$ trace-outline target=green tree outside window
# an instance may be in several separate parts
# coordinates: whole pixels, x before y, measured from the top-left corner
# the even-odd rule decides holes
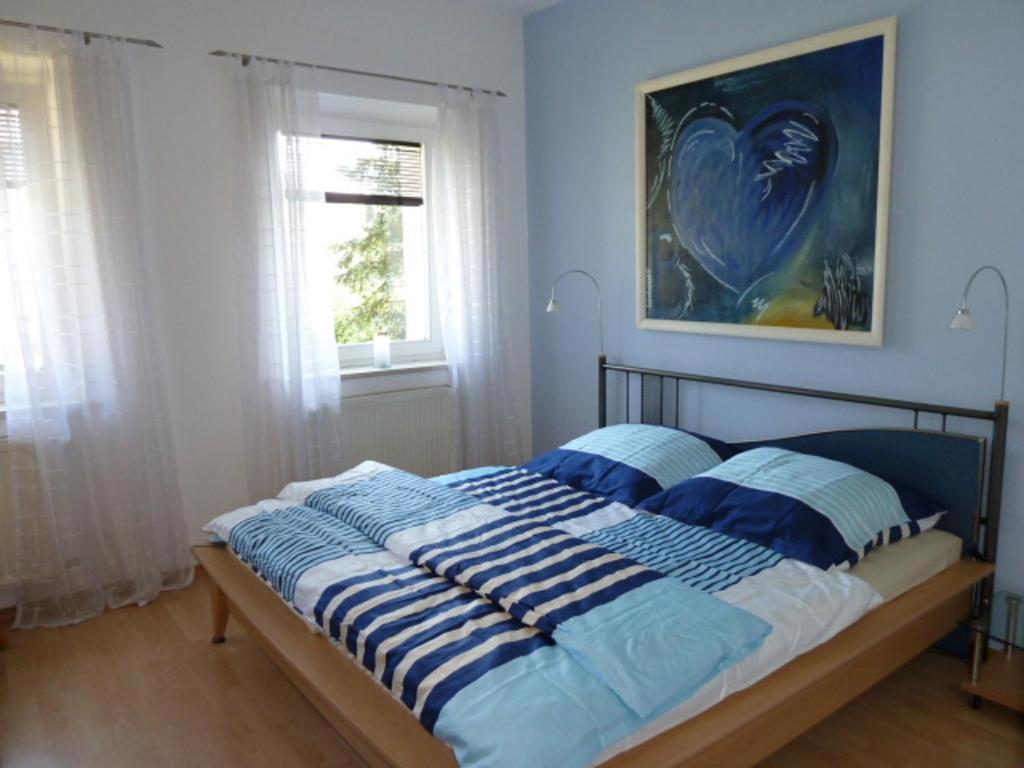
[[[359,299],[354,304],[337,309],[335,321],[335,336],[339,344],[367,343],[379,332],[399,341],[406,338],[406,308],[402,293],[404,270],[402,230],[402,212],[400,206],[363,204],[366,210],[366,220],[361,237],[328,246],[331,254],[338,257],[336,282]],[[360,183],[360,187],[393,194],[401,194],[401,158],[395,149],[386,146],[378,156],[359,160],[353,168],[343,171],[349,178]]]
[[[339,344],[363,343],[370,342],[377,333],[387,334],[393,339],[404,339],[406,335],[406,311],[401,292],[403,274],[402,225],[401,209],[396,206],[366,206],[367,214],[366,223],[361,237],[330,246],[331,253],[338,256],[336,282],[360,298],[357,304],[337,313],[335,320],[335,336]]]

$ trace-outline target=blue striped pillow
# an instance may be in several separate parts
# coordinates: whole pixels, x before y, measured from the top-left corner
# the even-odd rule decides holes
[[[566,485],[634,506],[644,499],[714,467],[733,454],[727,443],[679,430],[660,426],[640,424],[620,424],[592,431],[536,458],[523,466],[527,470],[553,479]]]
[[[934,526],[944,512],[939,505],[912,489],[891,484],[878,477],[841,462],[765,446],[743,452],[715,467],[643,502],[640,507],[692,525],[699,525],[769,547],[780,554],[826,569],[848,569],[873,548],[913,536]]]

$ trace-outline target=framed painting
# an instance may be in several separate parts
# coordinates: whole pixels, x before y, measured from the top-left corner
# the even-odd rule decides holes
[[[638,321],[643,329],[880,346],[883,332],[896,19],[891,17],[642,83],[637,87]]]

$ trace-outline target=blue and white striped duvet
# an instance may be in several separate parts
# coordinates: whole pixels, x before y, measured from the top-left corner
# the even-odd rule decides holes
[[[520,469],[492,471],[446,487],[377,465],[364,465],[330,482],[292,488],[285,498],[220,517],[207,528],[220,536],[304,617],[354,656],[437,736],[453,746],[461,765],[586,765],[645,724],[663,717],[705,684],[759,649],[770,624],[716,596],[759,581],[783,560],[771,550],[703,529],[641,513]]]
[[[464,480],[456,478],[451,481],[451,486],[518,515],[537,517],[576,533],[582,538],[619,553],[692,587],[711,594],[721,591],[781,561],[782,556],[766,547],[727,536],[702,527],[688,525],[657,515],[641,514],[622,505],[583,491],[575,490],[550,479],[520,468],[499,468],[485,476]]]
[[[398,470],[387,469],[310,494],[303,503],[359,530],[389,551],[431,574],[463,586],[502,609],[528,627],[536,627],[611,688],[637,715],[644,717],[665,704],[680,701],[710,675],[754,649],[770,628],[759,620],[700,591],[663,576],[660,572],[553,526],[554,522],[578,519],[591,505],[539,505],[539,509],[515,512],[482,502],[474,496]]]

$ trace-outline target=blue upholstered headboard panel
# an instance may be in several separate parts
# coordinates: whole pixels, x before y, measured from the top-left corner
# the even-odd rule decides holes
[[[948,509],[938,527],[956,535],[963,540],[965,554],[977,550],[978,520],[983,500],[986,439],[972,436],[916,430],[886,429],[853,429],[826,432],[774,439],[743,442],[734,445],[741,450],[762,446],[773,446],[815,455],[847,463],[890,481],[906,484],[924,493]]]

